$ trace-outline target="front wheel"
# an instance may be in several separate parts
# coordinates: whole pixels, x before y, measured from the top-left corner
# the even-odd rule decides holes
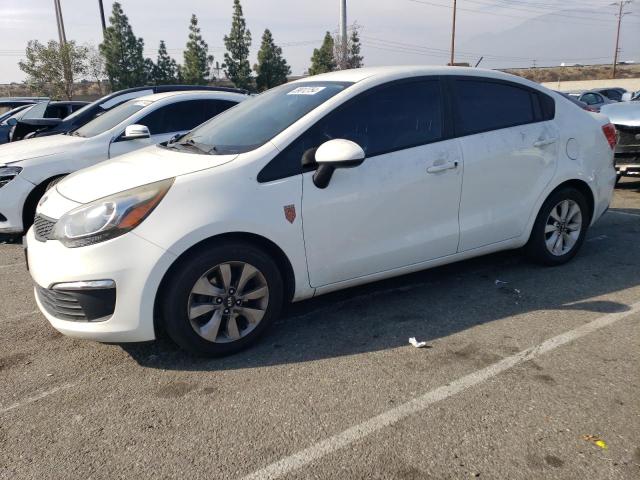
[[[526,250],[529,256],[537,262],[548,265],[558,265],[566,263],[576,255],[584,241],[590,218],[590,211],[584,195],[578,190],[568,187],[554,192],[544,203],[536,219]]]
[[[283,281],[277,265],[266,253],[250,244],[238,243],[228,243],[205,249],[191,255],[180,264],[169,280],[161,301],[164,323],[168,334],[177,344],[191,353],[202,356],[221,356],[234,353],[254,343],[280,313],[283,300]]]

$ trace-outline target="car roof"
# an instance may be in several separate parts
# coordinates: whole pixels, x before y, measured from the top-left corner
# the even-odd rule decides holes
[[[154,102],[166,99],[172,97],[192,97],[193,99],[208,98],[226,100],[236,100],[246,96],[245,94],[222,91],[192,90],[187,91],[172,91],[146,95],[132,99],[136,101],[149,101]]]
[[[449,75],[472,76],[480,76],[486,78],[491,78],[507,80],[541,88],[541,86],[524,78],[494,70],[469,67],[445,66],[434,66],[417,65],[413,66],[402,66],[368,67],[356,69],[336,71],[322,74],[311,77],[307,77],[297,80],[293,83],[302,83],[310,81],[322,81],[351,82],[356,83],[368,79],[375,79],[380,81],[397,79],[397,78],[426,75]]]

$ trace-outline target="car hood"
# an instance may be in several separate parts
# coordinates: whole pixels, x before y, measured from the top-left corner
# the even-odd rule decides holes
[[[632,126],[640,126],[640,102],[635,101],[633,102],[624,102],[606,105],[601,108],[601,113],[607,115],[612,123],[621,125]]]
[[[152,146],[105,161],[67,176],[57,186],[58,192],[65,197],[76,202],[84,204],[104,197],[143,185],[215,167],[231,161],[239,155],[212,155],[188,153],[156,146]]]
[[[28,139],[5,144],[0,147],[0,165],[14,163],[19,161],[26,160],[53,155],[64,152],[86,141],[84,138],[65,135],[57,135],[48,137]]]

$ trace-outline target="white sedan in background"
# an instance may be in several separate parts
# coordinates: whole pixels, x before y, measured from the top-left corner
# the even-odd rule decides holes
[[[113,157],[168,140],[177,134],[185,133],[249,97],[240,93],[200,91],[179,91],[149,95],[131,100],[107,112],[68,134],[42,137],[0,146],[0,233],[19,233],[26,230],[33,221],[36,205],[46,190],[65,175]]]
[[[289,83],[252,98],[194,130],[172,145],[153,147],[100,164],[63,179],[38,207],[36,222],[27,235],[27,256],[40,310],[58,331],[72,336],[110,342],[153,340],[159,327],[186,350],[202,355],[221,355],[234,352],[254,342],[278,315],[283,303],[497,251],[525,247],[530,256],[543,264],[560,265],[575,257],[589,228],[608,208],[615,182],[613,159],[616,132],[606,117],[582,110],[563,97],[535,83],[496,71],[450,67],[387,67],[334,72]]]

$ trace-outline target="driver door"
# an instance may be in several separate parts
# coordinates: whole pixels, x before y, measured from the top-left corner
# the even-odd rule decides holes
[[[366,155],[365,161],[356,168],[336,170],[327,188],[321,189],[313,184],[313,170],[303,174],[302,214],[305,244],[311,286],[318,287],[424,262],[456,253],[459,239],[458,211],[462,184],[462,162],[461,151],[457,139],[445,139],[443,92],[439,78],[428,78],[388,84],[368,91],[343,105],[322,120],[296,141],[298,151],[317,147],[325,141],[337,138],[352,140],[362,147]]]

